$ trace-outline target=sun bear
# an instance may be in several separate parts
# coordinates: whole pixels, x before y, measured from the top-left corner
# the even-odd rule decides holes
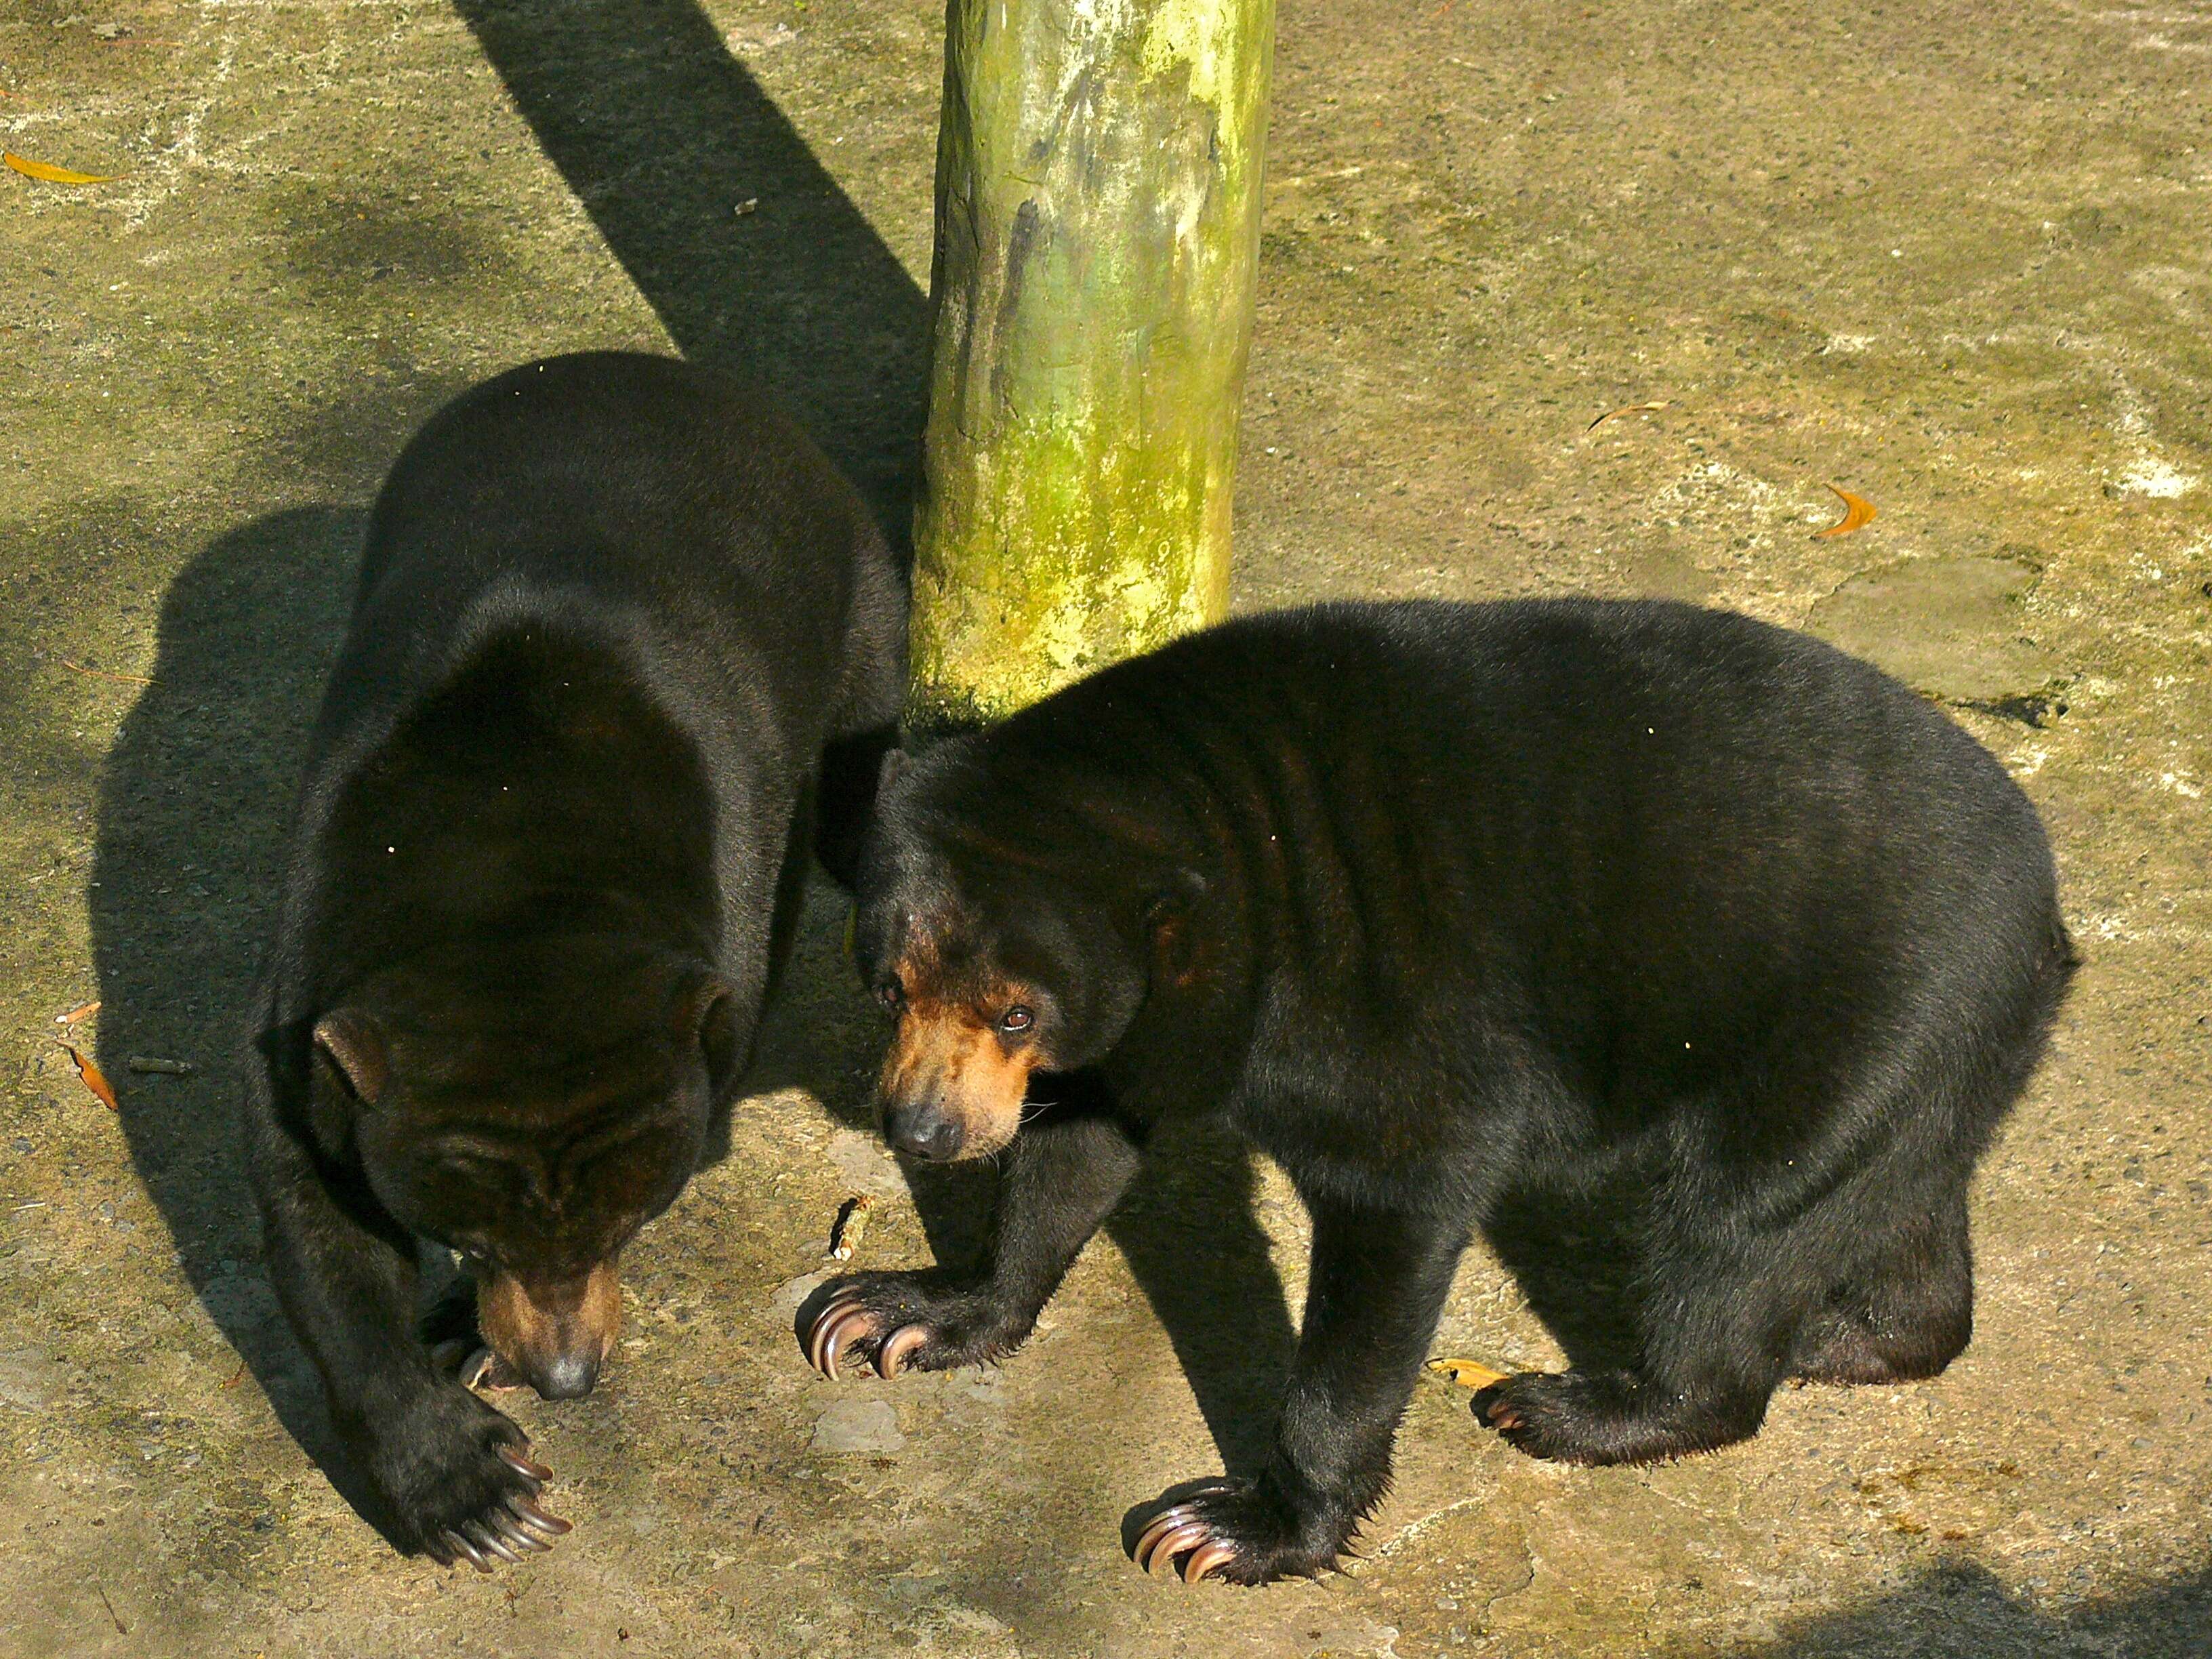
[[[416,1329],[417,1240],[459,1251],[476,1284],[467,1369],[559,1399],[588,1392],[616,1337],[622,1248],[686,1185],[744,1069],[814,835],[830,861],[848,864],[904,688],[906,579],[859,498],[809,441],[752,394],[681,362],[599,353],[531,363],[475,388],[434,416],[398,458],[374,509],[350,623],[313,734],[276,934],[264,969],[246,1125],[273,1284],[325,1388],[333,1422],[400,1547],[489,1570],[567,1529],[535,1504],[546,1475],[514,1422],[473,1395]]]
[[[999,1358],[1022,1343],[1072,1260],[1128,1187],[1157,1125],[1189,1113],[1220,1114],[1287,1171],[1312,1218],[1311,1271],[1301,1335],[1264,1470],[1165,1505],[1138,1540],[1139,1565],[1252,1583],[1328,1568],[1387,1486],[1394,1437],[1464,1246],[1508,1200],[1583,1194],[1626,1174],[1644,1194],[1633,1364],[1512,1376],[1476,1397],[1478,1416],[1528,1454],[1584,1464],[1651,1462],[1752,1436],[1784,1378],[1880,1383],[1936,1374],[1966,1345],[1972,1319],[1966,1194],[1975,1164],[2037,1062],[2074,963],[2035,810],[1988,752],[1905,686],[1814,640],[1736,616],[1662,603],[1328,605],[1232,622],[1101,672],[1003,722],[890,763],[857,875],[856,964],[897,1025],[879,1085],[886,1138],[918,1159],[1004,1158],[993,1246],[975,1273],[861,1273],[825,1284],[800,1314],[801,1340],[825,1373],[859,1359],[886,1376]]]

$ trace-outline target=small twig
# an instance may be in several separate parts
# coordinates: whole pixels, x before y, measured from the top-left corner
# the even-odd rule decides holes
[[[100,1000],[95,1000],[82,1005],[56,1017],[54,1024],[66,1025],[77,1024],[98,1012],[102,1006]]]
[[[77,674],[117,683],[143,685],[149,685],[154,683],[149,677],[118,672],[79,665],[64,659],[57,658],[53,659],[63,667]]]
[[[846,1200],[841,1206],[832,1227],[828,1254],[830,1258],[841,1261],[851,1259],[864,1234],[867,1215],[872,1201],[868,1195],[858,1195]]]
[[[242,1357],[234,1374],[219,1386],[222,1390],[228,1391],[240,1385],[246,1376],[248,1368],[246,1360]]]
[[[129,1635],[129,1627],[117,1613],[104,1587],[96,1584],[95,1589],[118,1635]]]
[[[181,1076],[192,1075],[197,1067],[191,1062],[153,1056],[131,1055],[126,1060],[127,1067],[131,1073]]]

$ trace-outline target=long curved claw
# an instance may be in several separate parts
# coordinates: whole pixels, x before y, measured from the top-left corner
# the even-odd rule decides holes
[[[1194,1519],[1185,1522],[1166,1533],[1156,1541],[1145,1569],[1149,1573],[1155,1573],[1164,1565],[1172,1571],[1174,1560],[1180,1554],[1211,1540],[1212,1533],[1205,1522]]]
[[[1162,1512],[1151,1522],[1138,1539],[1132,1552],[1132,1559],[1141,1570],[1151,1571],[1151,1557],[1155,1547],[1163,1537],[1194,1518],[1194,1510],[1189,1504],[1176,1504]]]
[[[573,1523],[563,1518],[548,1513],[529,1498],[517,1495],[508,1498],[507,1506],[523,1526],[555,1540],[573,1529]]]
[[[1233,1559],[1237,1553],[1236,1547],[1215,1536],[1192,1552],[1184,1564],[1183,1577],[1186,1584],[1196,1584],[1216,1568]]]
[[[503,1542],[529,1555],[549,1552],[553,1545],[527,1530],[517,1517],[506,1510],[492,1511],[486,1522]]]
[[[498,1559],[514,1564],[520,1564],[524,1558],[502,1540],[497,1531],[480,1520],[466,1522],[462,1533],[481,1550]]]
[[[877,1358],[876,1367],[879,1376],[885,1380],[893,1379],[898,1375],[907,1358],[928,1340],[929,1332],[926,1326],[907,1325],[898,1328],[880,1346]]]
[[[552,1480],[554,1472],[551,1468],[537,1462],[523,1452],[508,1444],[498,1447],[498,1455],[513,1468],[536,1482],[542,1483]]]
[[[489,1574],[494,1570],[482,1550],[459,1534],[449,1528],[441,1533],[441,1540],[461,1558],[467,1560],[479,1573]]]
[[[817,1370],[831,1382],[842,1380],[838,1364],[839,1352],[849,1337],[866,1335],[872,1323],[872,1316],[857,1303],[842,1302],[833,1303],[817,1322],[809,1355]]]
[[[855,1310],[859,1305],[856,1302],[841,1297],[831,1302],[815,1320],[809,1336],[808,1356],[811,1367],[826,1376],[831,1374],[827,1368],[824,1340],[833,1328],[840,1323],[845,1315]]]

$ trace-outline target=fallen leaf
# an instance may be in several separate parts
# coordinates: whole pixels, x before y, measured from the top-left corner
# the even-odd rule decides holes
[[[120,684],[149,685],[154,683],[149,677],[101,670],[81,665],[58,657],[53,659],[68,671],[84,676]]]
[[[247,1362],[241,1358],[236,1370],[232,1376],[219,1386],[223,1390],[232,1389],[240,1385],[247,1374]]]
[[[1467,1358],[1442,1358],[1430,1360],[1425,1367],[1431,1372],[1445,1377],[1459,1386],[1479,1390],[1506,1380],[1509,1374]]]
[[[115,1091],[98,1066],[73,1045],[63,1043],[63,1047],[73,1062],[80,1077],[92,1093],[112,1111],[120,1110]]]
[[[1660,400],[1626,405],[1607,411],[1592,421],[1585,429],[1586,434],[1615,417],[1635,412],[1657,412],[1671,406],[1671,400]]]
[[[55,1024],[66,1025],[77,1024],[98,1012],[101,1006],[101,1002],[96,1000],[79,1006],[55,1018]]]
[[[97,184],[113,181],[124,175],[93,175],[76,172],[50,164],[32,160],[8,151],[0,151],[0,163],[30,178],[51,183],[76,185]]]
[[[1861,529],[1878,516],[1875,507],[1863,498],[1830,483],[1827,487],[1844,504],[1844,517],[1833,526],[1814,532],[1814,538],[1826,538],[1848,534]]]

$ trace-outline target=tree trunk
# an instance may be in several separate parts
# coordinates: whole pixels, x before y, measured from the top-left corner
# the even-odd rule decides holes
[[[946,70],[938,167],[931,387],[922,499],[917,509],[912,723],[927,731],[1000,716],[1104,664],[1152,647],[1225,613],[1237,412],[1252,323],[1264,132],[1273,40],[1273,0],[949,0]]]

